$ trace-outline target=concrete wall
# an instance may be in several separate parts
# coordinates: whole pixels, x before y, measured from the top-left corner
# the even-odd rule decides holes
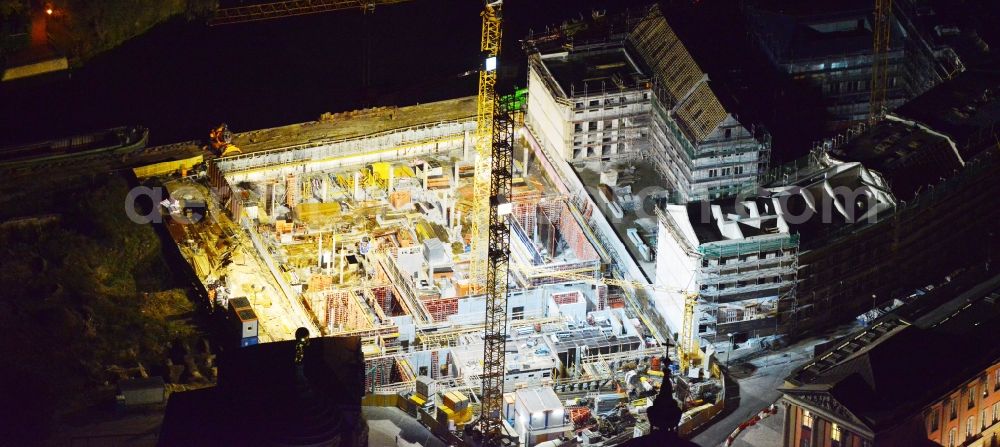
[[[570,109],[568,105],[557,102],[553,93],[547,86],[538,70],[545,70],[540,64],[529,64],[528,91],[529,89],[526,120],[537,133],[536,137],[556,154],[565,160],[571,158],[571,139],[572,125],[570,121]]]

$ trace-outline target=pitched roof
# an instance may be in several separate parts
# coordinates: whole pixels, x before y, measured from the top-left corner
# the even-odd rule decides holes
[[[984,293],[976,292],[971,299],[963,295],[955,299],[970,304],[942,319],[938,316],[928,321],[919,320],[914,325],[897,317],[890,317],[845,338],[837,345],[796,370],[785,380],[789,383],[780,390],[794,396],[815,391],[828,394],[851,413],[876,430],[896,424],[977,375],[988,366],[1000,360],[1000,346],[969,343],[969,340],[983,339],[1000,331],[1000,309],[995,300],[983,299],[996,291],[991,289]],[[929,368],[930,363],[939,367]]]
[[[658,6],[654,5],[643,19],[638,22],[630,33],[630,40],[635,48],[652,70],[662,90],[658,94],[663,93],[677,112],[676,117],[688,139],[697,143],[703,142],[722,122],[729,115],[708,83],[708,77],[698,65],[664,17]]]

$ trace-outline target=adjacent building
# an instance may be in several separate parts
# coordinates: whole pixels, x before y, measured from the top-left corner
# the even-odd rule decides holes
[[[677,203],[728,196],[757,185],[757,177],[766,170],[770,152],[769,134],[751,124],[739,120],[716,93],[707,74],[697,64],[657,7],[653,6],[640,19],[602,35],[596,40],[537,39],[529,41],[529,96],[526,122],[543,146],[554,155],[572,163],[615,160],[623,158],[648,160],[663,178],[673,200]]]
[[[1000,331],[1000,290],[996,286],[999,278],[994,277],[987,291],[961,296],[915,321],[907,321],[898,317],[888,317],[859,332],[846,336],[791,374],[781,388],[785,416],[782,445],[787,447],[838,446],[916,446],[927,445],[992,447],[997,445],[1000,434],[1000,345],[990,342]]]
[[[998,127],[1000,98],[995,92],[1000,83],[998,75],[968,72],[914,100],[872,128],[834,139],[819,153],[774,171],[769,192],[789,196],[783,213],[792,233],[800,235],[799,281],[793,306],[780,308],[782,324],[788,324],[791,332],[803,332],[844,321],[898,298],[905,298],[928,284],[937,284],[956,269],[986,265],[1000,251],[1000,236],[995,228],[1000,212],[985,199],[1000,194],[1000,160],[995,149]],[[806,210],[815,218],[805,221],[795,218]]]
[[[873,49],[873,1],[811,2],[792,2],[781,0],[760,0],[746,8],[748,26],[772,64],[781,71],[817,90],[825,101],[825,106],[832,125],[867,119],[871,92]],[[961,70],[962,65],[956,54],[946,45],[925,35],[927,30],[920,26],[925,15],[934,15],[933,10],[926,6],[918,7],[907,0],[896,1],[890,19],[890,43],[887,56],[888,74],[887,109],[891,111],[936,85],[953,73]]]
[[[660,312],[665,315],[671,327],[681,328],[685,295],[697,294],[697,304],[694,311],[696,330],[693,335],[707,353],[724,354],[728,358],[755,351],[765,346],[772,337],[783,333],[777,319],[778,309],[794,301],[794,291],[797,278],[798,236],[789,233],[789,227],[780,213],[780,205],[777,199],[756,197],[748,200],[728,199],[684,205],[667,205],[665,210],[657,213],[659,218],[656,275],[657,286],[666,291],[659,294],[666,304],[658,303]]]

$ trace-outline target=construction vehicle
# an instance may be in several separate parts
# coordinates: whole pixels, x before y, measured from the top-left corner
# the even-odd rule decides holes
[[[232,143],[233,135],[225,122],[210,130],[209,139],[210,146],[215,153],[221,157],[232,155],[240,154],[241,150]]]

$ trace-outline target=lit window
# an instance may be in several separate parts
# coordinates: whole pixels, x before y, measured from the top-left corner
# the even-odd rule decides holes
[[[948,447],[956,447],[957,430],[956,428],[952,428],[949,433],[948,440]]]
[[[967,390],[968,398],[968,408],[970,409],[974,407],[975,405],[976,388],[975,385],[971,385]]]
[[[832,424],[831,437],[832,442],[834,446],[839,446],[841,441],[842,435],[840,426],[837,423]]]
[[[803,412],[802,425],[807,427],[812,428],[813,424],[813,417],[809,411],[808,410],[804,410]]]
[[[967,420],[966,427],[966,438],[968,438],[972,437],[975,433],[975,418],[974,416],[970,416]]]
[[[949,420],[953,420],[957,418],[957,407],[956,400],[952,398],[949,402]]]

